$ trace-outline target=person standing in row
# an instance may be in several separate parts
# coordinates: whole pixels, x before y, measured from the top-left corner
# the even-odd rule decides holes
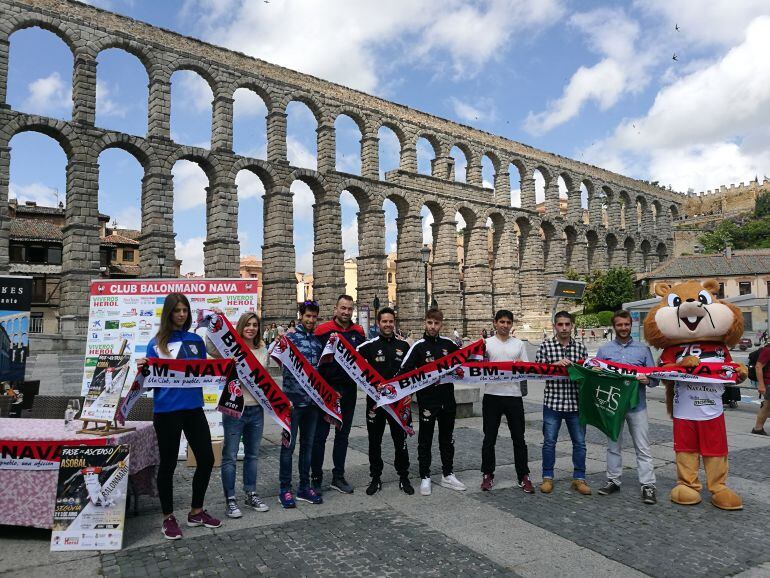
[[[297,441],[297,434],[299,430],[299,454],[298,458],[299,484],[296,499],[317,505],[322,503],[322,496],[310,485],[310,472],[311,458],[317,425],[323,414],[306,392],[302,388],[288,369],[283,367],[283,391],[292,403],[291,430],[291,444],[287,447],[282,446],[280,452],[279,477],[279,501],[284,508],[295,508],[296,504],[292,490],[292,457]],[[317,367],[323,347],[314,333],[319,312],[318,304],[313,301],[306,301],[299,306],[300,322],[295,331],[287,334],[286,338],[290,340],[312,366]]]
[[[381,477],[384,465],[381,455],[382,440],[387,422],[394,445],[395,453],[394,465],[399,477],[399,488],[410,496],[415,492],[409,478],[409,469],[410,465],[406,433],[396,420],[382,408],[377,408],[374,400],[367,396],[366,402],[367,414],[368,450],[371,481],[366,491],[367,495],[373,495],[382,488]],[[409,349],[408,343],[395,336],[395,311],[388,306],[377,312],[376,320],[380,335],[359,345],[357,349],[365,360],[386,380],[399,374],[404,357]]]
[[[531,495],[534,491],[529,475],[527,446],[525,440],[525,418],[522,395],[527,382],[518,382],[496,383],[492,382],[486,385],[482,402],[483,441],[481,470],[482,474],[481,490],[488,491],[492,489],[496,464],[495,447],[502,416],[505,416],[513,445],[515,466],[518,486]],[[511,335],[513,323],[513,313],[508,310],[498,310],[494,318],[495,334],[485,341],[485,358],[489,361],[529,361],[524,343]]]
[[[193,476],[191,508],[187,517],[187,526],[221,527],[221,521],[209,515],[203,507],[205,497],[214,463],[214,457],[208,423],[203,410],[204,401],[201,387],[181,389],[171,388],[156,388],[154,392],[154,410],[153,423],[157,438],[160,460],[157,476],[157,484],[163,516],[162,531],[165,537],[170,540],[181,539],[182,533],[174,514],[173,486],[182,432],[184,432],[188,445],[196,460],[196,469]],[[148,342],[146,357],[168,359],[206,359],[205,343],[201,337],[189,331],[192,322],[189,302],[186,296],[180,293],[170,293],[165,299],[161,313],[160,326],[157,334]],[[147,364],[146,358],[141,358],[136,360],[138,369]]]
[[[341,394],[340,404],[343,421],[341,426],[335,433],[332,457],[333,464],[331,488],[346,494],[352,494],[354,489],[345,479],[345,465],[350,431],[351,431],[357,395],[357,385],[334,359],[319,365],[319,373],[331,387]],[[333,319],[317,327],[315,334],[323,349],[331,335],[335,333],[342,335],[355,348],[365,340],[365,335],[362,327],[351,322],[355,302],[351,296],[343,294],[338,297],[333,314]],[[330,430],[330,423],[322,419],[317,425],[311,461],[312,479],[313,488],[320,494],[323,480],[323,467],[326,441]]]
[[[256,492],[259,453],[264,425],[264,415],[263,408],[246,387],[241,386],[244,403],[243,412],[239,418],[222,413],[222,423],[224,434],[221,467],[221,476],[226,503],[226,515],[231,518],[240,518],[243,514],[238,506],[235,491],[238,449],[242,438],[244,445],[243,474],[243,486],[246,506],[260,512],[267,512],[269,508]],[[259,363],[266,368],[267,360],[267,350],[261,338],[260,321],[256,313],[251,311],[240,316],[235,328]],[[206,344],[209,357],[220,358],[221,356],[208,338]],[[223,315],[222,311],[215,309],[216,313]]]
[[[432,494],[432,482],[430,472],[433,435],[436,422],[438,422],[439,438],[439,447],[442,465],[442,476],[440,484],[444,487],[463,492],[467,487],[453,474],[454,446],[453,434],[456,415],[456,406],[453,383],[445,376],[436,384],[423,388],[416,393],[420,416],[420,425],[418,435],[418,453],[419,471],[421,479],[420,492],[424,497]],[[443,314],[438,308],[430,308],[425,315],[425,331],[423,337],[414,342],[404,359],[400,373],[405,373],[459,350],[450,338],[439,335],[443,322]]]
[[[544,438],[542,452],[543,480],[540,487],[541,492],[548,494],[552,492],[555,461],[555,447],[562,420],[566,423],[572,443],[573,477],[571,488],[581,494],[590,496],[591,490],[585,480],[586,460],[585,426],[580,424],[578,410],[578,383],[567,378],[546,380],[543,404],[543,432]],[[536,355],[536,362],[567,366],[582,359],[586,359],[588,354],[585,345],[576,341],[572,336],[574,319],[568,311],[559,311],[554,315],[553,326],[555,336],[542,342]]]
[[[648,418],[646,408],[646,387],[658,386],[658,380],[641,374],[637,376],[640,385],[637,406],[626,413],[625,422],[631,435],[636,454],[638,479],[641,485],[641,497],[644,504],[656,504],[656,480],[653,467],[653,460],[650,449]],[[636,341],[631,337],[632,319],[629,311],[621,310],[613,314],[612,323],[616,338],[601,346],[596,354],[598,358],[614,362],[643,367],[652,367],[656,365],[648,346]],[[606,459],[607,471],[607,482],[597,491],[601,495],[608,495],[619,491],[621,487],[622,463],[622,437],[623,433],[622,425],[617,441],[608,440]]]

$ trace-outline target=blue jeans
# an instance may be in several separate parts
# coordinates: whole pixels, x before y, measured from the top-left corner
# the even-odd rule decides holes
[[[222,420],[224,432],[224,440],[221,467],[221,475],[225,498],[235,497],[236,466],[239,444],[242,437],[244,444],[243,479],[243,487],[246,492],[256,492],[256,486],[259,449],[263,431],[264,419],[263,408],[258,405],[253,406],[245,406],[242,416],[238,419],[223,413]]]
[[[298,458],[299,486],[300,491],[307,489],[310,484],[310,468],[312,449],[317,424],[320,418],[320,409],[313,403],[303,406],[295,405],[292,410],[291,423],[291,444],[287,447],[282,446],[280,451],[279,472],[280,493],[292,490],[292,458],[297,440],[297,433],[299,429],[299,454]]]
[[[332,455],[333,466],[332,473],[333,478],[343,477],[345,472],[345,465],[349,439],[356,404],[357,388],[353,385],[345,385],[341,390],[340,408],[343,421],[339,430],[335,430]],[[311,464],[312,468],[312,476],[314,480],[322,480],[326,441],[329,435],[331,424],[322,418],[318,424],[314,441]]]
[[[544,438],[542,452],[542,462],[543,478],[553,478],[554,474],[555,454],[555,448],[562,420],[566,422],[573,448],[572,454],[573,468],[573,479],[585,479],[586,459],[585,426],[581,426],[579,422],[579,415],[577,411],[571,412],[556,411],[543,405],[543,432]]]

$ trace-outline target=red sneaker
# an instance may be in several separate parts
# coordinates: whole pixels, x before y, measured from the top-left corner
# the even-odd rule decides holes
[[[529,476],[530,475],[525,475],[522,480],[518,482],[519,487],[521,487],[525,493],[529,493],[530,494],[534,493],[534,488]]]
[[[162,527],[162,532],[166,539],[171,540],[177,540],[182,538],[182,533],[180,528],[174,516],[172,515],[163,520]]]
[[[221,521],[209,515],[206,510],[203,510],[196,514],[188,514],[187,525],[191,527],[202,526],[209,528],[217,528],[221,527],[222,523]]]
[[[493,484],[493,474],[483,474],[482,481],[480,487],[481,491],[491,491]]]

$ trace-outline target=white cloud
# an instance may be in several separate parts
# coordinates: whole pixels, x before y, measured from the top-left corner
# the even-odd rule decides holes
[[[196,163],[184,160],[180,160],[174,166],[172,170],[174,191],[174,211],[183,211],[206,204],[206,193],[205,188],[208,187],[208,180],[205,173]]]
[[[239,200],[243,200],[255,198],[262,198],[265,192],[264,185],[257,175],[248,170],[242,170],[237,174],[235,181],[237,188]]]
[[[28,85],[28,95],[23,104],[23,108],[41,114],[61,112],[71,110],[72,104],[72,92],[69,83],[65,83],[58,72],[54,72],[46,77],[40,78],[33,81]]]
[[[308,149],[303,143],[289,135],[287,137],[287,159],[292,166],[316,170],[317,166],[317,157],[315,152]]]
[[[242,118],[265,118],[267,111],[264,101],[252,90],[245,88],[240,88],[234,92],[233,114],[235,119]]]
[[[133,206],[123,208],[113,216],[113,219],[119,228],[125,228],[139,230],[141,229],[141,211],[139,207]]]
[[[204,237],[194,237],[183,241],[177,237],[176,242],[176,258],[182,260],[182,264],[180,270],[182,274],[192,272],[198,275],[204,275],[204,258],[203,249]]]
[[[456,118],[465,123],[481,122],[494,120],[496,116],[494,110],[494,103],[491,99],[485,98],[481,98],[472,104],[464,101],[456,97],[450,97],[448,102],[452,109]]]
[[[97,81],[96,88],[96,100],[98,113],[107,116],[125,118],[128,108],[120,104],[111,97],[114,95],[113,89],[105,82],[101,81]]]
[[[567,83],[560,98],[549,102],[544,111],[537,113],[530,112],[525,122],[525,129],[532,134],[541,135],[575,118],[585,104],[592,101],[596,103],[600,110],[606,110],[615,105],[624,94],[641,90],[649,81],[649,67],[654,62],[653,51],[637,51],[635,45],[640,33],[638,24],[629,18],[620,10],[602,8],[590,12],[575,14],[570,20],[571,25],[586,36],[589,48],[604,58],[592,66],[580,66]]]
[[[528,37],[555,23],[562,14],[561,0],[489,0],[479,7],[468,6],[463,0],[393,0],[387,4],[374,0],[339,0],[335,2],[258,2],[242,0],[188,0],[182,15],[196,24],[205,39],[277,64],[370,92],[377,91],[381,83],[380,74],[394,66],[393,59],[383,59],[381,47],[387,45],[399,51],[402,59],[422,58],[433,67],[448,60],[455,76],[476,74],[484,64],[500,56],[504,48],[516,41],[526,32]]]
[[[173,114],[173,106],[177,103],[187,110],[200,113],[211,110],[213,99],[213,92],[208,82],[195,72],[187,70],[182,70],[174,73],[171,78],[172,102],[172,116]]]
[[[42,183],[33,183],[25,185],[17,185],[11,181],[9,188],[9,198],[16,198],[20,204],[30,201],[36,202],[39,206],[56,206],[59,201],[65,202],[65,193],[58,193],[57,189],[48,186]]]
[[[770,148],[767,144],[770,133],[770,64],[766,56],[770,51],[770,17],[758,17],[747,27],[744,41],[702,68],[685,76],[662,88],[645,116],[623,121],[610,137],[596,143],[584,151],[586,160],[606,168],[671,185],[677,190],[683,191],[691,187],[697,190],[712,189],[722,184],[744,181],[765,174],[770,163]]]
[[[434,222],[434,218],[432,214],[428,208],[423,206],[421,210],[422,222],[422,232],[423,244],[428,244],[432,243],[433,235],[431,226]]]

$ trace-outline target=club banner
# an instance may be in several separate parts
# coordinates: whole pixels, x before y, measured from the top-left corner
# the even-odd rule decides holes
[[[398,401],[416,392],[437,382],[443,377],[460,369],[462,365],[484,354],[484,340],[480,339],[457,351],[406,373],[399,375],[388,381],[380,388],[380,399],[377,403],[378,408]]]
[[[129,470],[129,445],[119,445],[94,448],[86,447],[62,447],[51,540],[51,551],[78,550],[121,550],[124,529]]]
[[[121,396],[124,386],[128,378],[130,370],[130,355],[103,355],[98,358],[96,370],[90,385],[88,395],[84,401],[84,408],[80,416],[80,420],[89,420],[112,421],[120,404]]]
[[[327,414],[328,418],[336,420],[335,426],[340,428],[342,421],[340,402],[340,394],[327,384],[317,371],[304,357],[293,342],[284,335],[272,350],[271,357],[280,363],[288,370],[314,402]]]
[[[291,442],[290,436],[291,426],[291,403],[267,371],[259,362],[227,318],[211,311],[202,311],[199,325],[206,323],[208,332],[207,336],[222,357],[234,361],[237,380],[231,380],[224,389],[219,401],[218,410],[239,419],[244,409],[244,399],[241,389],[243,385],[260,404],[264,410],[283,430],[283,444],[288,447]]]
[[[25,378],[26,361],[29,355],[30,313],[33,282],[32,277],[12,276],[0,276],[0,381],[7,382],[22,382]]]
[[[620,432],[627,412],[638,404],[638,393],[639,383],[635,375],[625,375],[603,369],[585,367],[577,364],[573,364],[567,367],[570,378],[578,383],[578,398],[579,418],[581,425],[592,425],[604,433],[613,441],[617,441]]]
[[[329,339],[322,353],[322,357],[331,356],[366,395],[370,397],[377,403],[380,398],[379,389],[385,381],[379,374],[345,338],[338,334],[332,334]],[[407,396],[393,404],[383,406],[384,411],[391,415],[403,430],[410,436],[414,435],[414,431],[411,425],[411,397]]]
[[[591,368],[598,368],[628,376],[645,375],[652,378],[695,383],[716,383],[726,385],[737,385],[740,381],[738,373],[738,364],[730,362],[721,363],[713,362],[703,362],[693,368],[685,368],[676,366],[660,367],[642,367],[613,362],[596,358],[591,358],[583,362],[584,366]]]
[[[106,444],[106,438],[91,438],[74,441],[50,440],[0,440],[0,470],[58,470],[60,461],[62,446],[76,443],[91,446],[102,446]]]
[[[223,389],[233,368],[233,359],[171,359],[147,358],[147,365],[137,373],[131,388],[118,409],[116,417],[119,423],[124,423],[134,404],[146,389],[159,387],[170,388],[193,388],[209,386]]]
[[[558,365],[532,362],[498,361],[500,362],[483,361],[479,362],[470,361],[461,365],[464,373],[463,381],[473,383],[517,382],[532,379],[552,379],[556,378],[565,379],[569,378],[566,367]]]

